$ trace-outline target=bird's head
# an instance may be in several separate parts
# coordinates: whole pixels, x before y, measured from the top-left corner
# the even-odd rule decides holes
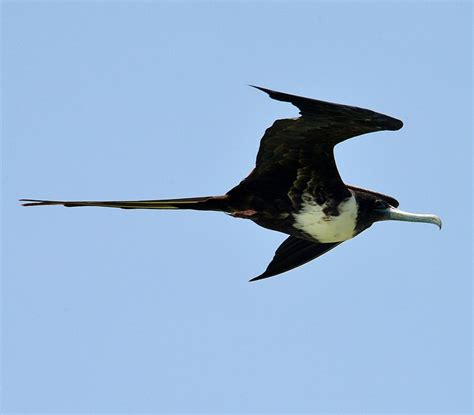
[[[390,220],[394,220],[410,222],[421,222],[434,224],[441,229],[442,225],[442,221],[438,216],[431,214],[422,214],[406,212],[397,208],[399,204],[397,200],[391,197],[380,194],[365,192],[356,192],[356,196],[358,203],[358,223],[361,231],[376,222]]]

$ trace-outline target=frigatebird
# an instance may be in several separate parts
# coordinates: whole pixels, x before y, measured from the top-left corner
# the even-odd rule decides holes
[[[441,228],[441,218],[431,214],[415,214],[398,210],[399,203],[395,198],[373,191],[345,184],[339,175],[334,156],[334,145],[359,135],[385,130],[398,130],[404,125],[400,120],[368,109],[316,100],[275,91],[250,85],[268,94],[272,99],[291,103],[300,110],[299,118],[278,119],[266,131],[261,140],[255,167],[247,177],[224,195],[174,199],[127,201],[59,201],[22,199],[24,206],[61,205],[68,207],[88,206],[109,207],[127,209],[186,209],[223,212],[234,217],[248,219],[265,228],[281,232],[289,235],[276,251],[272,260],[264,272],[250,281],[260,280],[286,272],[318,257],[345,241],[354,237],[370,227],[375,222],[391,220],[432,223]]]

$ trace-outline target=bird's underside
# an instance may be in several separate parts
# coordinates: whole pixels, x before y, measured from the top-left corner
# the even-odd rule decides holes
[[[419,215],[409,214],[396,210],[398,203],[394,198],[371,191],[344,184],[339,175],[334,158],[333,150],[335,145],[354,136],[384,130],[399,130],[403,123],[396,119],[370,110],[300,97],[257,87],[274,99],[289,102],[299,108],[301,117],[293,119],[280,119],[267,129],[261,141],[254,170],[239,184],[224,195],[182,199],[127,201],[78,201],[66,202],[23,199],[25,206],[48,205],[113,207],[127,209],[186,209],[220,211],[236,217],[249,219],[266,228],[282,232],[289,235],[277,250],[273,259],[264,273],[250,281],[261,279],[282,273],[299,266],[323,254],[366,229],[376,220],[382,220],[372,213],[390,209],[401,217],[411,215],[411,219],[394,219],[438,223],[432,215]]]

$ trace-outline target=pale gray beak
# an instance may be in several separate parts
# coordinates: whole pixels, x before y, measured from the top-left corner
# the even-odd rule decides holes
[[[394,220],[412,222],[421,222],[435,224],[441,229],[442,225],[442,221],[438,216],[430,214],[417,214],[413,213],[405,212],[396,208],[390,207],[383,210],[384,220]]]

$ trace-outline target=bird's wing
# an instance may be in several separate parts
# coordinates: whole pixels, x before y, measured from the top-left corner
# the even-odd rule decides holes
[[[384,130],[398,130],[403,126],[402,122],[394,118],[366,109],[305,98],[257,87],[274,99],[291,103],[299,108],[301,116],[295,119],[279,119],[266,131],[261,141],[255,168],[249,176],[228,193],[232,195],[239,193],[268,195],[268,200],[278,195],[289,198],[294,206],[303,192],[309,192],[322,201],[329,199],[339,201],[347,198],[350,194],[340,177],[334,158],[333,149],[336,144],[357,135]]]
[[[343,242],[327,243],[317,243],[291,236],[282,243],[276,251],[274,256],[264,273],[250,280],[250,281],[254,281],[274,276],[285,272],[302,265],[322,255]]]

